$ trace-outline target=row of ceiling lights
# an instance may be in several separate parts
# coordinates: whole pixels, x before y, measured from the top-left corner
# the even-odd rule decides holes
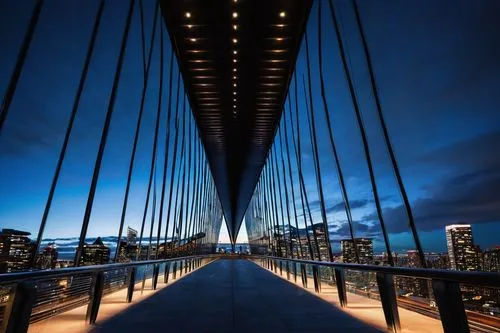
[[[233,22],[232,26],[233,30],[233,40],[232,38],[233,46],[233,71],[232,75],[233,101],[233,116],[236,117],[237,113],[237,64],[238,60],[237,57],[238,51],[236,47],[238,42],[237,35],[238,26],[237,22],[238,16],[238,12],[236,11],[236,7],[238,0],[233,0],[234,10],[232,14]]]
[[[233,59],[232,57],[233,65],[232,73],[233,111],[233,116],[237,115],[237,100],[238,93],[237,88],[238,84],[237,81],[238,77],[237,73],[238,71],[237,67],[238,59],[237,57],[238,53],[237,47],[238,41],[238,36],[236,35],[239,28],[237,21],[239,14],[236,7],[238,0],[232,0],[234,6],[234,10],[232,14],[233,21],[232,25],[233,35],[232,41],[233,45]],[[282,11],[279,14],[279,18],[284,19],[286,16],[286,12]],[[193,29],[193,24],[189,21],[185,26],[189,29]],[[198,39],[194,37],[190,37],[189,40],[193,43],[197,43]],[[262,86],[275,86],[280,84],[272,83],[266,83]],[[185,17],[189,20],[192,16],[190,12],[186,12]],[[206,60],[201,59],[197,59],[193,61],[197,63],[206,62]],[[279,42],[285,39],[281,37],[274,38]],[[202,83],[198,85],[205,86],[212,85],[214,84],[210,84]],[[213,77],[205,76],[201,77],[196,76],[195,78],[211,78]],[[278,24],[277,26],[281,28],[285,26],[284,24]],[[271,60],[271,62],[279,62],[282,60]],[[276,68],[269,68],[269,70],[279,70]],[[270,94],[273,92],[267,92],[260,92],[266,94]],[[196,70],[206,70],[208,69],[199,68]],[[217,103],[213,104],[210,105],[218,105]]]

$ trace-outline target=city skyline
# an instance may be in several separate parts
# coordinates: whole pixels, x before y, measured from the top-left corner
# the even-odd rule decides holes
[[[363,10],[369,34],[381,96],[396,152],[415,215],[416,225],[425,251],[442,251],[445,238],[442,226],[461,222],[472,224],[478,245],[485,248],[497,245],[500,230],[500,214],[498,193],[500,160],[494,152],[500,139],[500,116],[496,110],[495,79],[500,71],[494,56],[499,51],[496,43],[488,43],[499,29],[484,28],[498,24],[493,6],[477,6],[461,1],[446,14],[444,3],[429,7],[395,3],[384,10],[367,3]],[[61,3],[58,8],[68,15],[53,15],[56,5],[48,4],[47,13],[40,22],[40,31],[34,40],[32,51],[41,56],[28,59],[26,73],[32,75],[30,82],[20,81],[19,93],[34,92],[32,99],[17,99],[1,137],[0,160],[0,227],[17,228],[22,225],[33,234],[37,232],[64,126],[74,89],[57,72],[75,72],[72,61],[84,46],[75,42],[87,38],[95,8],[79,4]],[[120,34],[116,28],[98,40],[96,67],[92,67],[88,85],[102,88],[91,91],[84,101],[73,139],[75,146],[69,153],[57,191],[44,238],[78,236],[90,173],[90,162],[94,158],[92,137],[100,125],[102,108],[90,100],[104,99],[114,59],[105,49]],[[88,231],[88,235],[116,235],[126,176],[126,166],[133,128],[126,120],[135,117],[136,112],[125,105],[137,105],[139,86],[130,80],[140,77],[140,52],[130,52],[126,61],[125,83],[120,92],[114,123],[124,129],[120,133],[112,131],[97,196],[109,201],[97,200]],[[376,236],[375,248],[381,249],[380,227],[374,214],[373,198],[367,185],[367,176],[343,83],[327,79],[327,89],[336,89],[327,102],[345,111],[337,113],[332,122],[337,135],[343,139],[338,146],[344,167],[349,170],[346,176],[357,237]],[[401,250],[414,248],[387,163],[387,159],[376,126],[369,126],[369,130],[386,219],[392,246]],[[148,138],[140,139],[139,160],[132,182],[132,198],[128,210],[127,223],[139,230],[147,180],[145,175],[149,157]],[[345,237],[347,228],[334,171],[323,174],[330,232],[332,239]],[[439,28],[444,22],[432,20],[432,9],[443,13],[445,22],[453,22],[457,30],[464,29],[460,18],[471,15],[472,20],[481,21],[470,35],[465,36],[441,29],[432,36],[413,25],[412,10],[418,10],[422,19],[427,18],[430,25]],[[13,12],[1,22],[12,29],[12,34],[3,36],[1,42],[14,45],[21,40],[24,22],[15,18],[29,16],[29,10],[20,2],[2,2],[2,13]],[[402,25],[422,47],[432,47],[435,58],[420,63],[404,34],[385,30],[384,20]],[[305,147],[302,153],[306,166],[304,171],[314,219],[320,220],[319,204],[315,189],[310,148]],[[0,65],[0,91],[4,90],[16,54],[14,46],[2,54],[3,60]],[[125,6],[118,6],[114,13],[106,12],[106,30],[124,18]],[[320,142],[321,162],[324,170],[331,170],[333,166],[327,142]],[[43,36],[52,32],[51,28],[63,32],[58,43],[46,45]],[[74,54],[59,60],[60,46],[67,43],[75,46]],[[312,16],[309,25],[313,61],[316,61],[314,30],[316,18]],[[360,69],[357,76],[360,91],[364,91],[363,62],[353,58]],[[306,71],[303,49],[296,64],[299,78]],[[138,45],[140,35],[136,16],[131,34],[133,45]],[[397,52],[389,53],[383,46],[392,41],[402,45]],[[153,118],[150,113],[145,119],[143,133],[153,130]],[[333,45],[326,44],[326,57],[335,59],[337,55]],[[145,5],[146,21],[151,21],[153,7]],[[326,76],[339,75],[339,68],[327,68]],[[345,37],[354,44],[358,36],[349,31]],[[364,106],[364,116],[373,121],[369,106]],[[317,108],[322,104],[316,92],[312,98]],[[153,68],[158,68],[157,52],[152,60]],[[147,109],[154,109],[154,101],[147,99]],[[26,125],[33,129],[28,137],[23,129]],[[469,53],[453,52],[459,45]],[[325,135],[325,126],[318,126],[319,135]],[[434,82],[434,86],[417,84],[419,82]],[[436,99],[442,93],[448,97],[443,100]],[[153,79],[151,92],[158,87]],[[436,45],[433,38],[445,41]],[[305,115],[301,114],[301,122],[306,123]],[[52,84],[42,84],[49,77]],[[301,99],[298,107],[306,108]],[[327,29],[325,38],[332,38]],[[398,64],[391,60],[398,56]],[[44,89],[31,89],[35,85]]]

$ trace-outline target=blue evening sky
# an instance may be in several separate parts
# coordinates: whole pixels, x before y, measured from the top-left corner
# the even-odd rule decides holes
[[[473,224],[474,239],[483,249],[500,244],[500,158],[497,151],[500,138],[500,20],[500,3],[494,0],[472,1],[359,1],[387,125],[415,213],[417,225],[425,251],[441,251],[445,249],[444,225],[460,222]],[[82,65],[99,1],[46,1],[17,92],[0,139],[0,226],[37,232]],[[71,237],[79,234],[94,161],[110,90],[127,8],[127,1],[109,0],[105,9],[102,26],[74,131],[46,231],[46,237]],[[121,83],[88,235],[117,235],[129,159],[143,78],[138,10],[135,12]],[[355,204],[356,235],[380,238],[380,228],[376,217],[359,135],[339,56],[327,3],[323,0],[323,40],[326,88],[335,136],[347,182],[350,198]],[[384,146],[376,115],[365,63],[350,1],[335,1],[357,93],[368,134],[392,245],[395,250],[414,249]],[[313,74],[313,98],[320,141],[320,154],[332,240],[346,237],[345,217],[338,205],[341,201],[324,119],[317,74],[317,2],[312,10],[308,28]],[[159,47],[157,38],[152,65],[152,80],[148,90],[144,121],[139,142],[137,163],[133,177],[127,224],[138,229],[142,218],[150,159],[158,87]],[[4,0],[0,2],[0,96],[4,93],[35,1]],[[303,148],[307,187],[317,219],[319,214],[313,170],[311,149]],[[307,75],[303,46],[297,64],[303,143],[308,144],[304,101],[302,93],[302,74]],[[154,1],[144,1],[148,45],[154,6]],[[166,60],[170,55],[170,45],[165,44]],[[160,129],[160,138],[165,136],[165,126]],[[164,143],[160,139],[159,152],[163,151]],[[221,231],[221,241],[228,235]]]

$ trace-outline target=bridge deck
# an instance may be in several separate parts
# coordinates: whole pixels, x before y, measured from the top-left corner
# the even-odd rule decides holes
[[[242,333],[247,332],[277,332],[380,332],[345,313],[302,289],[279,278],[255,264],[245,260],[217,260],[184,278],[173,285],[158,292],[147,299],[130,307],[124,311],[95,327],[93,332],[202,332],[215,332],[219,333],[232,332]]]

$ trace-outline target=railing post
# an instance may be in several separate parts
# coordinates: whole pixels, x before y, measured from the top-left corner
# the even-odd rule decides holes
[[[284,275],[283,274],[283,267],[282,263],[283,264],[282,260],[280,260],[279,263],[280,276]]]
[[[168,283],[170,270],[170,262],[166,262],[165,265],[164,278],[164,282],[165,284]]]
[[[95,323],[97,318],[100,305],[104,288],[104,281],[105,279],[104,272],[98,272],[95,276],[93,286],[92,284],[92,289],[89,302],[87,309],[86,316],[86,322],[91,325]]]
[[[274,271],[277,275],[277,262],[275,259],[273,263],[274,265]]]
[[[321,288],[319,277],[319,273],[318,268],[316,265],[313,265],[312,268],[315,291],[318,293],[320,292]]]
[[[290,272],[289,265],[289,261],[286,261],[286,266],[287,280],[290,280]]]
[[[377,272],[376,275],[376,279],[378,287],[385,318],[388,329],[394,332],[400,332],[401,328],[397,303],[397,298],[394,283],[394,279],[392,274]]]
[[[470,332],[464,306],[459,283],[441,280],[432,280],[432,286],[434,295],[439,311],[444,332],[447,333],[451,332],[458,333]]]
[[[297,265],[294,261],[293,263],[293,267],[294,281],[296,284],[297,280]]]
[[[9,296],[9,300],[4,312],[4,317],[0,328],[0,332],[5,333],[26,333],[28,330],[29,323],[33,305],[36,300],[36,286],[30,282],[20,282],[14,287],[12,287]]]
[[[174,261],[172,272],[173,272],[173,280],[175,280],[177,275],[177,261]]]
[[[143,293],[145,288],[146,278],[147,272],[148,271],[144,270],[142,281],[141,288],[141,296]]]
[[[301,269],[301,273],[302,283],[303,287],[307,289],[308,285],[306,269],[305,264],[300,264]]]
[[[154,264],[153,269],[152,285],[152,289],[156,291],[158,279],[160,267],[159,268],[159,264]]]
[[[135,283],[136,269],[137,268],[133,267],[129,270],[128,277],[128,287],[126,300],[127,302],[128,303],[132,302],[133,295],[135,287]]]
[[[334,268],[335,281],[336,283],[338,295],[341,307],[347,307],[347,298],[345,282],[345,274],[344,269],[340,268]]]
[[[183,261],[181,260],[179,264],[179,277],[181,277],[183,272]]]

